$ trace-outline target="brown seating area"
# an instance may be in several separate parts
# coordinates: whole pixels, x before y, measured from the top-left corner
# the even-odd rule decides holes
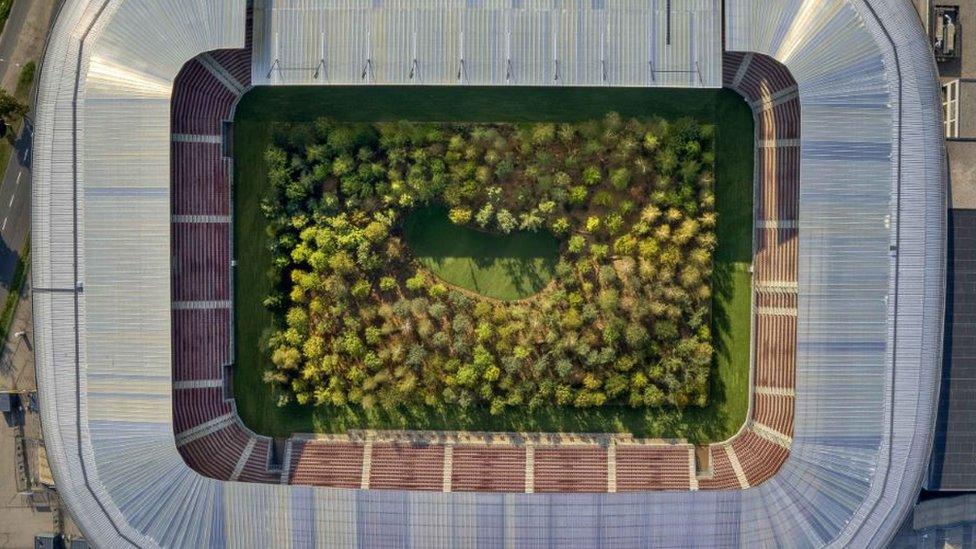
[[[739,460],[743,472],[750,486],[754,486],[773,476],[779,469],[788,456],[789,450],[758,435],[747,428],[737,437],[733,440],[731,444]]]
[[[758,308],[796,309],[797,305],[797,294],[790,292],[779,292],[763,291],[757,293],[755,305]]]
[[[775,60],[763,55],[728,52],[724,57],[724,84],[742,94],[753,108],[757,129],[755,212],[755,254],[753,268],[754,300],[754,381],[751,417],[755,427],[745,428],[728,442],[749,486],[755,485],[773,476],[788,457],[793,428],[798,306],[798,276],[800,148],[800,106],[795,83],[787,70]],[[711,448],[714,477],[700,480],[700,488],[707,489],[740,486],[725,445],[715,444]]]
[[[173,264],[172,262],[173,282],[172,289],[173,301],[177,303],[194,302],[228,301],[230,297],[230,245],[231,231],[229,222],[178,222],[172,224]]]
[[[248,443],[248,437],[245,431],[233,424],[213,433],[187,443],[179,448],[184,460],[195,470],[204,475],[214,478],[230,480],[237,466],[238,462]]]
[[[293,439],[290,466],[290,483],[295,484],[344,488],[359,488],[361,484],[363,461],[363,444],[331,443]]]
[[[233,411],[233,407],[229,405],[223,396],[223,391],[221,387],[214,388],[179,388],[174,391],[174,427],[178,434],[214,419],[227,415]]]
[[[511,492],[525,492],[526,449],[520,446],[490,446],[460,445],[453,448],[452,491]]]
[[[800,112],[799,100],[794,98],[781,103],[763,105],[764,109],[756,114],[759,122],[759,138],[764,141],[777,140],[781,141],[799,138]]]
[[[223,50],[202,55],[186,64],[174,83],[171,126],[172,228],[173,369],[174,391],[173,411],[177,445],[186,462],[200,473],[217,479],[256,482],[280,482],[280,474],[267,471],[271,439],[254,435],[239,423],[232,401],[224,398],[224,368],[232,359],[231,277],[230,160],[223,157],[223,122],[231,117],[235,103],[250,84],[250,44],[243,50]],[[248,41],[251,33],[249,16]]]
[[[796,220],[798,215],[800,154],[798,144],[789,146],[759,147],[756,161],[757,179],[764,182],[757,192],[756,214],[758,220]]]
[[[230,73],[233,78],[243,86],[250,86],[251,82],[251,56],[249,52],[251,51],[250,36],[249,36],[244,50],[220,50],[210,53],[211,57],[226,70]]]
[[[271,444],[270,438],[262,437],[255,437],[249,431],[247,435],[249,439],[254,438],[255,442],[253,448],[238,477],[231,480],[238,480],[244,482],[280,483],[280,473],[272,472],[268,472],[268,462]]]
[[[372,460],[369,484],[370,489],[388,489],[431,490],[442,491],[444,482],[443,464],[445,447],[440,445],[375,444],[372,449]]]
[[[757,315],[755,326],[755,377],[756,387],[766,387],[790,389],[794,386],[795,356],[792,352],[796,344],[796,316],[768,314]]]
[[[172,215],[177,216],[228,216],[230,207],[229,180],[229,163],[223,156],[223,149],[221,143],[174,141],[171,144],[172,202]]]
[[[196,310],[176,310],[172,311],[174,332],[173,343],[173,378],[181,381],[220,380],[222,376],[222,366],[230,361],[228,342],[230,338],[230,308],[220,309]]]
[[[792,437],[793,433],[794,397],[789,395],[779,395],[756,393],[754,401],[754,411],[753,415],[754,421],[788,437]]]
[[[794,228],[757,228],[756,233],[756,255],[754,261],[754,276],[757,282],[784,281],[796,282],[798,231]],[[770,220],[767,222],[782,224],[783,220]],[[784,220],[795,222],[796,220]]]
[[[561,447],[535,447],[534,464],[534,492],[606,492],[608,488],[607,478],[608,474],[606,449],[599,446],[565,446]]]
[[[688,445],[663,446],[618,445],[616,449],[616,487],[618,492],[666,490],[689,490],[691,486],[691,476],[693,472],[690,459],[694,448]]]
[[[728,53],[725,60],[725,84],[741,92],[753,107],[758,125],[754,281],[754,392],[749,426],[731,440],[710,446],[712,475],[695,478],[693,448],[686,444],[532,443],[415,442],[346,438],[291,441],[287,483],[348,488],[514,492],[585,492],[711,489],[737,489],[758,484],[776,473],[788,456],[793,427],[796,350],[799,174],[799,105],[791,76],[776,62],[763,56]],[[230,166],[219,139],[223,120],[228,118],[241,90],[250,86],[250,49],[213,52],[207,58],[189,63],[177,80],[173,103],[173,288],[174,416],[178,445],[187,462],[199,472],[219,479],[278,483],[279,474],[267,471],[271,440],[249,432],[236,418],[232,402],[223,399],[223,368],[231,359],[230,202]]]
[[[711,454],[711,461],[712,475],[708,477],[703,477],[698,479],[699,489],[706,490],[716,490],[735,489],[742,488],[733,468],[724,444],[714,444],[710,446]]]
[[[230,112],[238,96],[222,82],[199,60],[193,60],[186,64],[177,77],[174,87],[173,100],[172,131],[175,135],[220,136],[222,129],[222,124]]]

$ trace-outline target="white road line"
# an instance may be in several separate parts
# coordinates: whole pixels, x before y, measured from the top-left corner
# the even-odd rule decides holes
[[[2,227],[0,227],[0,231],[5,230],[8,218],[6,216],[3,221]]]
[[[8,204],[8,208],[10,208],[12,205],[14,201],[16,194],[12,194],[12,195]]]
[[[18,175],[16,181],[15,189],[18,187],[21,181],[22,176],[24,172],[22,171],[18,173]]]

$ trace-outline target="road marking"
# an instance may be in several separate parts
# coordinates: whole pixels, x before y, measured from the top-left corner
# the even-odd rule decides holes
[[[20,172],[19,172],[16,180],[16,184],[15,189],[17,186],[18,188],[21,181],[22,176],[24,172],[22,171]]]
[[[8,217],[5,217],[3,223],[1,228],[0,226],[0,231],[5,230],[5,229],[7,222]]]
[[[12,194],[11,198],[8,204],[8,208],[10,208],[12,205],[16,196],[16,194]]]

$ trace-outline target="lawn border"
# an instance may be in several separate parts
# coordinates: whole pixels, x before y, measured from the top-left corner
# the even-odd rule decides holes
[[[631,432],[638,436],[665,437],[676,437],[681,435],[671,432],[675,427],[663,427],[644,424],[647,431],[635,432],[631,429],[621,427],[619,414],[627,415],[632,410],[629,406],[623,405],[620,410],[614,410],[611,412],[615,419],[611,420],[605,418],[601,420],[603,425],[610,425],[617,424],[617,431]],[[700,93],[704,91],[710,92],[714,94],[710,100],[710,106],[704,111],[706,114],[692,112],[686,115],[696,118],[705,123],[717,124],[718,107],[720,100],[721,94],[729,92],[721,89],[707,90],[675,89],[667,88],[664,93],[673,95],[679,93],[685,95],[689,93]],[[294,418],[284,417],[288,415],[285,411],[278,412],[277,407],[275,411],[280,418],[274,421],[283,427],[279,428],[267,428],[267,423],[265,423],[266,428],[261,429],[262,432],[269,432],[276,436],[286,436],[290,434],[307,430],[298,428]],[[740,396],[744,401],[744,408],[741,412],[741,416],[737,412],[736,417],[740,417],[743,419],[735,422],[735,431],[729,431],[730,426],[723,426],[719,430],[727,433],[726,438],[733,436],[738,432],[748,423],[751,403],[752,398],[750,390],[746,385],[742,390],[745,394]],[[235,374],[239,373],[237,361],[238,355],[237,351],[239,347],[236,343],[238,332],[238,325],[237,318],[238,314],[237,295],[238,287],[236,279],[238,270],[234,268],[233,278],[236,278],[232,283],[234,302],[234,311],[232,323],[233,334],[232,338],[236,341],[232,345],[234,352],[231,359],[234,364],[234,378],[240,378]],[[350,429],[359,429],[372,427],[377,420],[376,416],[370,413],[363,412],[357,415],[360,425],[351,426],[345,426],[343,422],[355,420],[343,419],[333,420],[336,424],[328,431],[339,432]],[[678,429],[686,429],[689,427],[684,424],[685,419],[676,419],[668,415],[670,413],[676,413],[678,418],[684,418],[688,409],[676,411],[665,408],[664,415],[661,415],[660,411],[655,408],[653,414],[650,413],[651,409],[639,409],[645,413],[645,423],[648,417],[661,419],[667,423],[673,424],[676,421],[685,426]],[[700,425],[707,425],[715,422],[708,422],[692,421],[691,425],[700,426],[685,432],[684,436],[690,440],[699,440],[703,444],[713,443],[718,440],[724,440],[720,437],[702,435]],[[467,424],[467,420],[459,420],[455,425],[441,425],[436,417],[437,412],[431,410],[435,415],[433,420],[436,427],[430,427],[423,425],[416,425],[417,429],[431,428],[435,429],[464,428]],[[752,174],[749,180],[753,186],[753,190],[749,192],[750,199],[755,193],[755,150],[754,145],[751,141],[749,145],[753,147],[753,154],[749,159],[753,163],[752,170]],[[305,412],[308,416],[307,420],[298,422],[308,425],[313,424],[322,424],[315,419],[317,409],[313,408]],[[578,423],[578,419],[574,421],[578,428],[563,429],[559,427],[555,427],[556,430],[563,430],[567,432],[584,431],[589,433],[594,429],[588,429],[582,424]],[[643,116],[663,116],[671,120],[682,117],[683,113],[670,113],[666,115],[661,115],[661,111],[656,111]],[[538,423],[536,431],[545,431],[553,429],[553,425],[545,420],[534,420]],[[246,95],[242,95],[234,104],[231,114],[235,119],[239,111],[240,104]],[[231,175],[232,183],[232,195],[231,200],[236,202],[237,198],[233,192],[238,182],[237,173]],[[386,429],[395,430],[401,428],[406,428],[406,426],[389,426],[391,419],[379,420],[384,425]],[[416,420],[408,416],[398,415],[400,416],[394,420],[403,423]],[[712,371],[710,375],[711,380],[719,379],[720,373],[719,368],[715,367]],[[750,112],[749,119],[753,126],[753,136],[758,131],[755,126],[755,118],[754,113]],[[236,383],[233,392],[234,399],[241,394],[240,384]],[[572,408],[567,413],[574,414],[591,411],[589,409],[584,410]],[[234,127],[235,131],[233,137],[234,142],[232,146],[236,147],[238,125],[235,123]],[[517,423],[521,419],[510,419],[506,421],[505,427],[509,427],[513,426],[513,420]],[[748,367],[750,372],[746,377],[745,385],[751,381],[751,371],[752,367],[750,362]],[[640,90],[641,93],[653,93],[663,91],[655,89],[649,89],[645,90]],[[235,222],[231,238],[236,239],[238,226]],[[424,118],[416,117],[403,118],[418,121],[426,121]],[[478,425],[484,426],[485,419],[475,420]],[[294,123],[295,121],[287,117],[282,123]],[[477,123],[481,120],[465,120],[464,123]],[[606,108],[605,110],[620,110],[616,106]],[[539,88],[546,93],[553,91],[548,88]],[[604,406],[599,409],[593,410],[601,410],[606,413],[608,406]],[[753,328],[750,322],[749,328],[750,332],[749,337],[753,336],[752,332]],[[591,91],[597,91],[604,92],[603,88],[595,88]],[[231,211],[236,215],[236,209],[232,203]],[[702,413],[707,413],[707,407],[693,411],[702,410]],[[521,120],[517,114],[509,118]],[[261,373],[257,373],[248,377],[260,377]],[[253,412],[246,412],[247,415],[253,419]],[[624,116],[641,116],[640,114],[627,114]],[[720,420],[721,425],[725,425],[728,420]],[[751,237],[750,238],[750,249],[754,247]],[[752,287],[748,289],[751,301]],[[726,404],[722,404],[720,409],[728,408]],[[594,418],[604,414],[594,413]],[[658,432],[662,429],[669,431],[665,433]],[[373,117],[369,117],[370,120],[379,121]],[[496,431],[512,430],[503,428]],[[263,88],[249,88],[249,89],[260,90]],[[722,402],[735,402],[728,399]],[[232,246],[236,253],[238,247]],[[740,94],[735,94],[735,97],[740,98]],[[290,428],[283,425],[294,425]],[[233,169],[236,173],[236,163]],[[267,414],[261,414],[262,419]],[[265,422],[265,418],[258,421]],[[506,119],[505,122],[509,122],[512,120]],[[755,208],[755,203],[753,203],[753,211]],[[750,354],[752,345],[750,341]],[[749,213],[754,216],[754,211]],[[749,104],[743,101],[743,105]],[[663,110],[667,111],[667,105]],[[576,118],[570,117],[568,118],[573,120]],[[747,360],[751,361],[751,355]],[[575,89],[574,93],[580,91]],[[695,108],[701,110],[700,106]],[[247,408],[250,406],[246,405],[243,407]],[[583,116],[578,119],[585,119]],[[750,275],[750,285],[751,283],[751,273]],[[588,421],[584,419],[584,424]],[[246,398],[242,401],[247,402]],[[426,92],[431,90],[422,90]],[[371,415],[374,417],[369,419]],[[630,423],[634,423],[631,419]],[[751,315],[751,308],[749,312]],[[693,434],[697,432],[700,434]]]

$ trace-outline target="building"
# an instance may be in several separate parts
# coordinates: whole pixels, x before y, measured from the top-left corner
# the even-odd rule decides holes
[[[639,3],[622,0],[581,1],[570,6],[591,27],[553,27],[569,8],[557,0],[458,2],[451,0],[384,0],[351,10],[339,1],[257,0],[253,14],[268,24],[255,33],[249,80],[270,85],[292,83],[274,71],[295,71],[303,81],[324,78],[314,62],[342,69],[343,81],[407,83],[414,64],[437,54],[441,69],[420,71],[434,83],[511,85],[566,81],[579,84],[716,86],[737,80],[760,53],[786,67],[797,87],[753,104],[760,116],[776,118],[776,107],[795,94],[802,106],[800,135],[788,144],[757,138],[757,151],[799,148],[798,272],[795,407],[789,456],[775,474],[749,489],[537,494],[357,490],[218,481],[189,468],[176,445],[235,420],[233,413],[190,431],[174,431],[171,264],[171,91],[184,64],[205,52],[245,47],[247,5],[241,0],[81,0],[65,4],[52,35],[38,94],[33,186],[33,281],[37,370],[47,453],[58,490],[95,546],[276,546],[535,545],[882,546],[892,539],[915,502],[930,454],[940,373],[945,290],[946,184],[939,84],[928,44],[913,7],[900,0],[752,0],[652,2],[644,20]],[[348,23],[334,37],[319,28],[335,16],[385,22],[386,49],[368,23]],[[597,37],[597,43],[568,70],[569,44]],[[483,23],[500,12],[537,19],[523,26]],[[469,21],[476,32],[429,22],[431,13],[451,21]],[[441,42],[412,46],[423,24],[425,37],[445,28]],[[725,75],[724,54],[739,53],[737,70]],[[612,44],[626,27],[635,46]],[[658,65],[683,76],[657,81]],[[677,19],[688,32],[669,32]],[[311,21],[302,33],[289,29]]]

